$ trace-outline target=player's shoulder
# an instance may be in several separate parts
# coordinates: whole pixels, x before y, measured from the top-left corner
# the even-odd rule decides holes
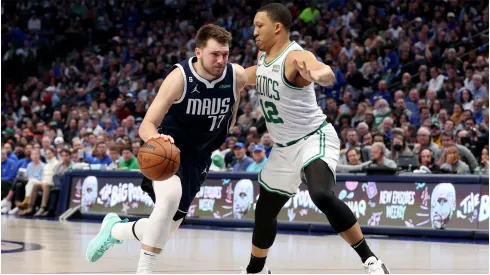
[[[300,60],[304,60],[313,58],[316,59],[315,55],[311,52],[307,50],[303,49],[297,49],[299,50],[294,50],[289,52],[286,57],[287,60],[285,61],[291,62],[295,59]]]
[[[186,80],[186,75],[184,70],[182,66],[177,66],[177,63],[165,78],[163,83],[162,84],[162,85],[166,84],[167,85],[183,85]]]

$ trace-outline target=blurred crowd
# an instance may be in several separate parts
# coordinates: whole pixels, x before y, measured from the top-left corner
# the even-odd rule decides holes
[[[40,1],[2,1],[2,191],[2,210],[33,214],[33,204],[42,202],[38,215],[49,215],[49,195],[60,183],[62,175],[71,169],[139,169],[135,156],[143,143],[138,134],[139,126],[160,85],[175,63],[194,55],[195,33],[200,26],[207,23],[219,24],[231,32],[233,36],[229,61],[247,67],[255,64],[257,51],[253,36],[253,18],[256,10],[267,1],[224,0],[106,1]],[[336,82],[330,87],[315,86],[318,104],[337,130],[341,141],[339,172],[365,171],[370,168],[400,167],[413,173],[429,173],[488,174],[489,87],[488,40],[488,2],[453,0],[424,2],[403,0],[382,1],[333,0],[285,2],[294,19],[290,38],[316,55],[319,60],[331,66],[336,75]],[[249,86],[242,90],[237,122],[225,143],[213,155],[213,171],[258,172],[266,162],[273,144],[265,126],[265,120],[258,103],[255,87]],[[37,198],[38,191],[43,191],[43,198]]]

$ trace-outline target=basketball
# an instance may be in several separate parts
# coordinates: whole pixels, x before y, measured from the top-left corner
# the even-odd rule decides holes
[[[162,181],[168,179],[178,171],[180,163],[180,150],[173,144],[168,141],[165,141],[162,137],[157,139],[151,139],[142,146],[137,157],[140,170],[147,178],[156,181]]]

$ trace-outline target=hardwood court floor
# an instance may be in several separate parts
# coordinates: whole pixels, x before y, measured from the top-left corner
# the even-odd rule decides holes
[[[116,245],[98,262],[89,265],[85,258],[85,250],[89,241],[99,230],[99,223],[75,222],[64,222],[30,219],[24,219],[2,216],[1,235],[2,242],[1,273],[135,273],[140,249],[139,243],[135,241],[128,241],[121,245]],[[168,243],[163,257],[160,257],[155,267],[155,273],[221,273],[236,274],[240,273],[240,267],[247,264],[250,253],[251,232],[229,231],[198,229],[181,229]],[[489,244],[434,242],[436,241],[409,241],[383,237],[368,237],[368,241],[372,249],[387,265],[393,273],[489,273]],[[279,234],[268,258],[268,265],[274,273],[301,273],[305,274],[318,273],[364,273],[357,255],[340,237],[333,235],[320,236]]]

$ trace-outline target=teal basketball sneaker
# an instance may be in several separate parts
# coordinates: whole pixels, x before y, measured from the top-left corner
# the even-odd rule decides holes
[[[125,223],[129,221],[126,219],[122,220],[117,214],[113,213],[108,213],[104,218],[99,232],[90,242],[87,248],[86,257],[89,262],[95,262],[101,258],[107,250],[111,248],[115,244],[122,244],[124,241],[117,240],[112,237],[111,233],[112,229],[115,224],[120,222]]]

